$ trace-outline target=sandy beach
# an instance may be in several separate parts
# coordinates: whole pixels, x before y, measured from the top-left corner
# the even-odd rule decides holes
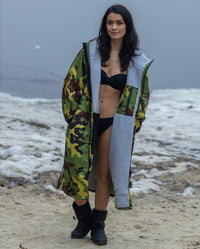
[[[133,209],[128,211],[115,210],[113,197],[109,200],[108,217],[106,221],[106,231],[108,239],[108,244],[105,248],[114,249],[200,249],[200,156],[199,143],[200,139],[199,130],[200,111],[199,90],[192,89],[188,90],[173,90],[157,91],[151,96],[152,102],[149,107],[148,116],[141,131],[136,138],[135,149],[131,164],[132,170],[133,188],[131,188]],[[76,225],[77,221],[73,219],[72,200],[61,192],[52,191],[58,178],[63,162],[65,123],[60,108],[60,100],[44,99],[26,99],[0,93],[1,97],[0,180],[0,249],[62,249],[81,248],[85,249],[98,248],[90,241],[90,235],[81,240],[74,240],[70,238],[71,232]],[[91,206],[94,207],[94,194],[90,193]]]
[[[180,185],[176,184],[176,179],[169,177],[173,183],[173,189],[171,184],[164,185],[160,192],[155,192],[148,195],[143,195],[136,197],[133,196],[133,209],[128,211],[120,211],[115,209],[114,204],[114,198],[110,199],[108,210],[108,217],[106,221],[106,231],[108,238],[108,244],[105,248],[155,249],[196,249],[200,248],[200,234],[199,230],[200,224],[200,216],[199,212],[200,208],[199,189],[198,187],[194,197],[187,197],[176,195],[180,190]],[[60,193],[53,192],[45,188],[49,183],[45,179],[51,180],[56,177],[52,172],[48,179],[46,175],[41,177],[39,184],[24,184],[19,181],[14,184],[10,184],[5,178],[1,177],[0,198],[0,218],[1,222],[0,231],[0,249],[46,249],[97,248],[90,239],[90,235],[81,240],[75,240],[70,238],[70,233],[77,223],[73,218],[74,214],[71,207],[72,199]],[[198,171],[193,170],[188,173],[194,181]],[[178,176],[179,178],[177,182],[181,182],[184,186],[184,174]],[[91,192],[91,204],[93,207],[94,195]]]

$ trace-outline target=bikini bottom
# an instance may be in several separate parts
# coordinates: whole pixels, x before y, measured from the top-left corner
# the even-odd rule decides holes
[[[99,118],[98,134],[99,136],[107,129],[113,124],[113,117],[108,117],[110,118]]]

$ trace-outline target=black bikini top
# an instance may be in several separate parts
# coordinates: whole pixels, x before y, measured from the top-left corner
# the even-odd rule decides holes
[[[102,84],[108,85],[117,90],[123,90],[125,86],[126,82],[127,76],[126,74],[117,74],[110,77],[109,78],[104,70],[101,70],[101,83],[99,84],[104,85]]]

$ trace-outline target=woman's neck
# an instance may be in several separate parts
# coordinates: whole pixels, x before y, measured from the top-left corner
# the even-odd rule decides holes
[[[110,41],[111,47],[111,51],[114,52],[118,52],[119,53],[121,49],[122,45],[122,41],[124,40],[119,39],[121,40],[112,40]]]

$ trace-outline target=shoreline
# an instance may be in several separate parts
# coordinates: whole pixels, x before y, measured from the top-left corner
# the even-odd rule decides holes
[[[132,170],[133,188],[131,189],[133,209],[124,211],[115,210],[114,199],[110,199],[106,224],[106,231],[108,238],[108,244],[106,248],[155,249],[200,249],[200,236],[199,232],[200,222],[199,212],[200,208],[200,169],[199,128],[199,90],[172,90],[159,91],[152,95],[152,101],[148,109],[147,118],[141,131],[136,138],[134,155],[132,159]],[[97,248],[90,240],[89,234],[84,240],[71,240],[70,234],[77,222],[73,220],[72,199],[57,192],[53,192],[63,163],[64,147],[64,135],[66,127],[58,100],[16,98],[2,93],[1,103],[2,109],[1,120],[2,134],[1,139],[0,170],[0,249],[36,249]],[[94,208],[94,194],[91,192],[91,204]]]

